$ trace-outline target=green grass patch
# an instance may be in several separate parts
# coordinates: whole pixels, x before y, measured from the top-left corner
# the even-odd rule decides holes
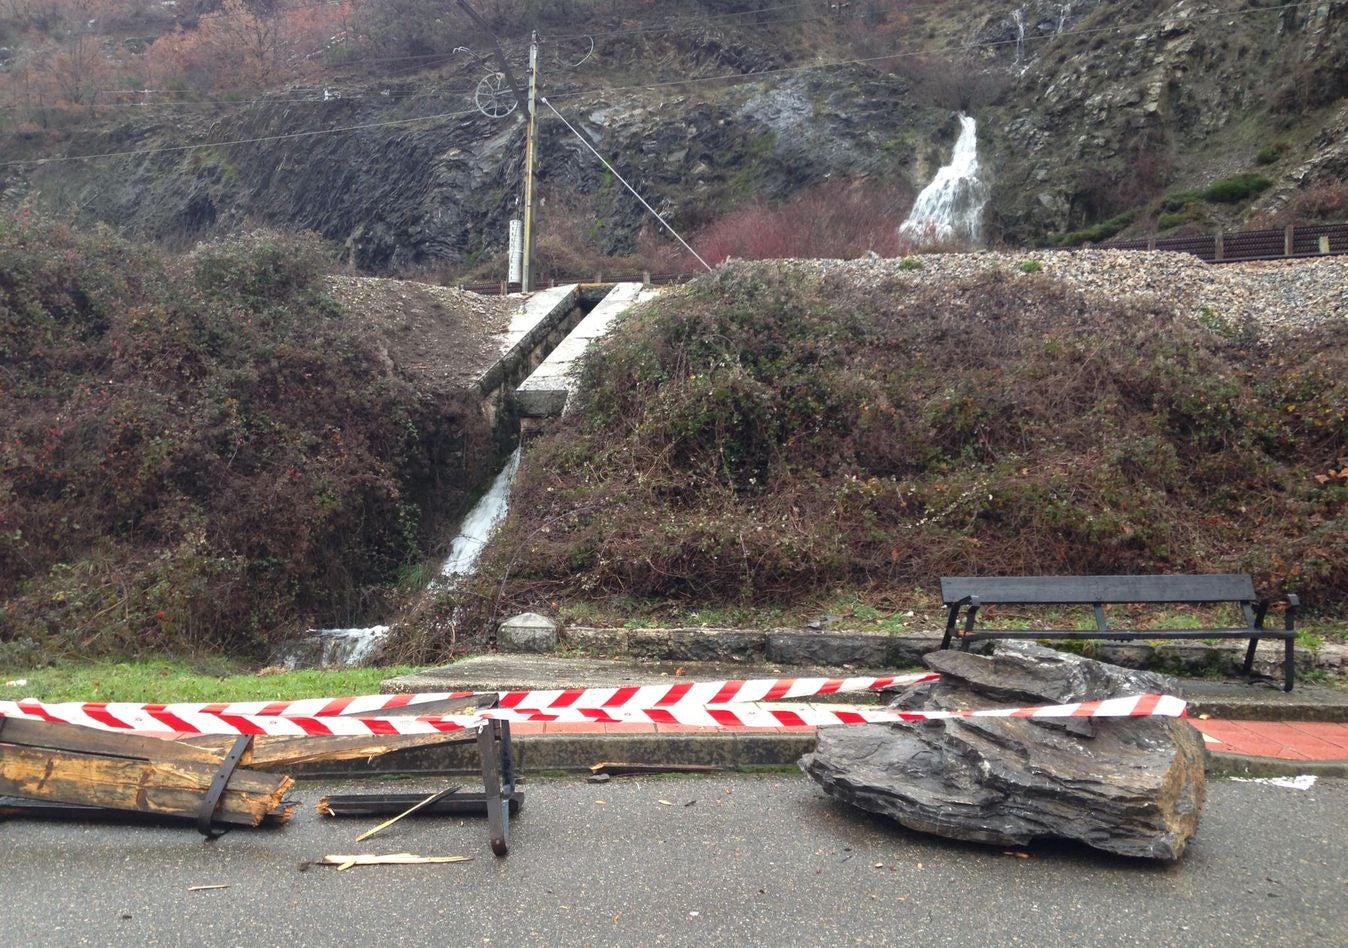
[[[1282,156],[1287,147],[1280,142],[1279,144],[1267,146],[1259,150],[1255,157],[1256,164],[1264,166],[1276,163]]]
[[[268,674],[249,673],[220,661],[203,666],[164,658],[140,661],[98,663],[85,665],[65,664],[31,670],[13,669],[0,673],[0,699],[9,700],[30,697],[47,702],[87,701],[170,702],[274,700],[376,694],[383,680],[417,670],[409,666],[324,670],[301,670]],[[9,684],[24,679],[24,686]]]
[[[1099,243],[1115,236],[1133,221],[1134,215],[1130,212],[1109,219],[1079,230],[1060,235],[1050,239],[1050,243],[1062,246],[1070,246],[1085,243]]]
[[[1201,193],[1194,191],[1186,191],[1167,196],[1161,200],[1161,206],[1165,211],[1178,212],[1203,200]]]
[[[1272,184],[1271,180],[1260,175],[1250,174],[1242,174],[1216,182],[1201,192],[1202,199],[1211,203],[1236,204],[1258,195],[1269,188]]]

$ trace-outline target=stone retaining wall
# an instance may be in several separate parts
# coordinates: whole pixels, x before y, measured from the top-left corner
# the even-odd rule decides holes
[[[704,628],[636,629],[572,627],[561,631],[559,647],[589,655],[667,661],[711,661],[889,668],[918,666],[922,655],[940,647],[941,632],[877,633],[787,628],[756,630]],[[1218,644],[1158,640],[1154,641],[1084,643],[1092,657],[1126,667],[1155,669],[1190,675],[1214,674],[1237,675],[1243,664],[1246,645],[1244,641],[1224,641]],[[1296,645],[1294,655],[1299,674],[1313,669],[1336,675],[1348,674],[1348,645],[1326,644],[1315,650]],[[1273,678],[1281,678],[1282,642],[1265,641],[1256,652],[1255,672]],[[1050,646],[1069,651],[1074,643],[1050,641]]]

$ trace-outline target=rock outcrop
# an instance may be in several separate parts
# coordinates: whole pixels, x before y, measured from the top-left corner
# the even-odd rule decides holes
[[[1111,853],[1158,859],[1178,859],[1197,829],[1205,795],[1204,750],[1201,736],[1186,720],[1152,717],[1132,719],[1076,719],[976,718],[821,729],[817,751],[802,758],[801,767],[831,795],[866,810],[890,816],[908,828],[957,839],[1007,846],[1048,838],[1074,840]],[[1166,676],[1125,669],[1031,644],[1000,644],[991,657],[953,651],[930,653],[924,661],[943,678],[908,690],[890,706],[900,709],[970,709],[1064,703],[1153,692],[1179,694],[1177,683]]]

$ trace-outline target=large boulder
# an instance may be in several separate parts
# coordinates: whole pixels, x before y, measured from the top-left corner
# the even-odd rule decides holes
[[[1197,829],[1205,792],[1205,750],[1201,736],[1186,720],[1163,717],[1115,719],[972,718],[820,729],[817,750],[801,759],[801,767],[831,795],[866,810],[890,816],[910,829],[1001,846],[1023,845],[1044,837],[1076,840],[1098,849],[1129,856],[1177,860]],[[1029,644],[1002,643],[988,657],[954,650],[929,653],[923,660],[943,677],[911,688],[890,705],[901,710],[957,710],[1067,703],[1148,693],[1182,694],[1171,677],[1122,668]]]

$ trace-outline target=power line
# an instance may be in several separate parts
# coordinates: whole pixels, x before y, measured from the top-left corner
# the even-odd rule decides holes
[[[326,129],[309,130],[243,139],[102,153],[0,162],[0,167],[21,166],[38,166],[50,163],[60,163],[114,158],[147,156],[159,154],[184,152],[208,148],[217,148],[344,133],[381,128],[403,126],[424,122],[438,121],[478,114],[476,109],[458,112],[442,113],[414,118],[359,124]]]
[[[671,234],[710,272],[713,268],[707,262],[645,199],[593,146],[585,136],[572,126],[560,112],[544,97],[540,97],[540,101],[550,109],[553,113],[604,166],[608,171],[614,175],[662,225]]]

